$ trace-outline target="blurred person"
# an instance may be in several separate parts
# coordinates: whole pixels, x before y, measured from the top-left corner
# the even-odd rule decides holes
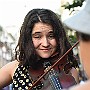
[[[67,38],[65,33],[64,28],[60,20],[56,14],[52,11],[47,9],[32,9],[32,10],[28,12],[21,27],[19,40],[17,45],[15,49],[15,60],[9,63],[0,69],[0,89],[12,83],[13,90],[28,90],[32,85],[44,72],[44,65],[43,67],[44,62],[45,62],[49,61],[52,66],[58,59],[60,57],[68,50],[71,46]],[[73,54],[73,51],[72,51],[64,58],[63,62],[60,62],[55,68],[55,70],[58,74],[62,87],[63,88],[67,88],[78,83],[78,72],[76,68],[78,64]],[[32,90],[52,90],[52,88],[49,81],[47,77],[43,77],[41,81],[34,87],[33,86]],[[71,66],[69,67],[64,70],[64,66],[68,65],[67,64]]]
[[[77,36],[80,41],[79,46],[79,53],[81,64],[82,64],[88,80],[87,80],[82,84],[80,84],[70,88],[71,89],[64,89],[67,90],[90,90],[90,0],[86,0],[86,4],[84,8],[75,15],[71,17],[64,21],[64,24],[70,28],[77,31]]]

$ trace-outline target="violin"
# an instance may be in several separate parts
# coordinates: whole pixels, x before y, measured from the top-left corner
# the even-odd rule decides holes
[[[52,69],[55,68],[56,64],[58,66],[59,65],[60,70],[62,70],[66,68],[64,67],[69,68],[67,69],[71,68],[71,64],[66,61],[68,60],[65,59],[68,54],[79,42],[78,40],[68,51],[55,62],[48,70],[49,71],[44,72],[33,84],[29,89],[30,90],[36,85],[38,84],[36,83],[39,83],[42,78]],[[67,75],[64,73],[63,72],[63,77],[65,78],[67,76],[68,78],[70,76],[68,75]],[[62,78],[59,79],[63,82],[64,82],[65,79],[64,79]],[[70,80],[69,81],[73,79],[71,78],[69,78]],[[55,90],[57,90],[56,88]],[[58,90],[60,90],[59,88]],[[68,66],[69,67],[67,67],[67,66]],[[67,74],[67,71],[66,72]],[[64,83],[62,83],[62,84],[63,84]],[[68,86],[68,83],[67,84]],[[67,86],[66,85],[66,87],[67,87]],[[67,78],[68,79],[67,77],[66,80]]]

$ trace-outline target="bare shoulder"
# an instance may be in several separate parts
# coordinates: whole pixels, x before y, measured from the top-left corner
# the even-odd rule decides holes
[[[1,68],[2,69],[6,67],[9,68],[13,68],[17,66],[18,66],[19,62],[16,60],[11,62],[10,62]]]
[[[9,64],[10,68],[13,67],[12,71],[11,69],[12,78],[14,73],[15,72],[17,67],[18,67],[19,63],[16,59],[15,61],[13,61],[9,63],[10,65]]]
[[[12,76],[17,67],[19,63],[16,59],[15,61],[13,61],[7,64],[0,69],[0,72],[4,72],[3,71],[8,73],[12,75],[10,76]]]
[[[15,61],[13,61],[7,64],[8,66],[17,67],[19,63],[16,59]]]
[[[18,66],[19,62],[15,60],[16,61],[13,61],[7,64],[0,69],[0,89],[1,90],[1,88],[2,88],[10,84],[11,83],[13,78],[12,78],[15,71]],[[4,75],[4,76],[3,77],[3,75]]]

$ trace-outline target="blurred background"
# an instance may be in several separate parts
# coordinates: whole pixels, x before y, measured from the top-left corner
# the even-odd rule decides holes
[[[45,8],[50,9],[56,13],[62,21],[62,22],[69,17],[75,14],[85,6],[86,1],[84,0],[0,0],[0,68],[9,62],[12,62],[10,61],[14,60],[14,54],[15,46],[17,45],[17,41],[19,36],[19,31],[25,16],[31,9],[36,8]],[[69,28],[65,26],[65,29],[69,29],[65,31],[67,32],[66,33],[71,44],[72,46],[77,40],[76,35],[75,31],[74,31]],[[79,61],[78,54],[78,46],[76,46],[73,50],[74,53],[77,58],[79,66],[80,74],[80,81],[82,81],[86,80],[84,73],[83,68],[80,63]],[[12,90],[11,85],[7,87],[2,90]]]

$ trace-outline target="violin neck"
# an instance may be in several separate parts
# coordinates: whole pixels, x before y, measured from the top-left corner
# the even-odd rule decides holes
[[[61,84],[59,80],[59,78],[57,74],[53,68],[47,73],[49,81],[53,89],[54,90],[61,90],[62,88]],[[50,62],[44,62],[44,67],[47,72],[48,70],[51,66]]]
[[[48,79],[49,79],[51,85],[54,90],[61,90],[62,88],[61,83],[60,83],[58,75],[56,74],[54,70],[51,70],[49,73]]]

